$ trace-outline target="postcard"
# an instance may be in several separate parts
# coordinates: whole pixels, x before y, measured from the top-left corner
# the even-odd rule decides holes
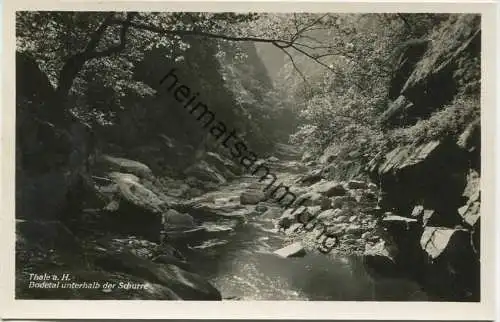
[[[494,140],[495,48],[493,3],[339,3],[119,2],[27,1],[7,2],[4,7],[4,102],[2,113],[3,276],[2,299],[5,318],[282,318],[491,319],[494,311]]]

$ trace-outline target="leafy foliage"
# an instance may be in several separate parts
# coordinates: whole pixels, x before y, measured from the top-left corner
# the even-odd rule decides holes
[[[471,122],[480,117],[480,103],[479,98],[475,97],[461,95],[455,98],[452,103],[439,110],[434,113],[427,119],[421,120],[409,127],[395,129],[390,134],[390,141],[392,145],[396,145],[414,142],[427,142],[431,140],[438,139],[445,137],[453,137],[462,133]]]
[[[302,76],[294,71],[293,62],[289,62],[282,71],[287,82],[292,81],[296,94],[289,99],[297,103],[302,117],[299,129],[291,138],[293,143],[312,147],[315,154],[321,154],[328,145],[337,145],[344,155],[356,150],[368,160],[381,152],[389,142],[388,135],[384,133],[378,121],[380,115],[387,107],[388,90],[396,57],[394,53],[400,43],[413,37],[423,37],[439,22],[447,18],[447,15],[417,14],[330,14],[322,20],[321,24],[325,30],[315,31],[309,34],[311,38],[310,47],[315,49],[310,52],[315,57],[321,57],[322,61],[328,65],[328,69],[311,65],[299,56],[296,64],[309,71]],[[288,86],[283,83],[282,88]]]

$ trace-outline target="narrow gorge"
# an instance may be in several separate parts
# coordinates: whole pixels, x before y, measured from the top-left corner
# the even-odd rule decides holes
[[[481,18],[471,14],[293,14],[176,13],[163,16],[152,13],[114,13],[110,15],[72,12],[21,12],[18,17],[18,44],[16,58],[16,299],[37,299],[394,301],[480,301],[480,221],[481,125],[480,112]],[[205,113],[192,115],[160,81],[174,68],[177,80],[205,105]],[[240,142],[238,154],[222,145],[214,131],[200,122],[209,109],[227,133],[236,128]],[[251,172],[248,164],[265,166],[294,197],[288,208],[270,193],[268,177]],[[43,273],[66,277],[80,286],[52,287],[43,281]],[[113,34],[123,42],[125,32],[129,32],[125,49],[114,46]],[[73,33],[63,33],[56,26],[74,26]],[[107,56],[106,42],[118,50]],[[307,211],[306,221],[299,220],[298,213]],[[285,37],[290,30],[297,32],[290,40]],[[42,30],[49,40],[40,42]],[[158,32],[165,25],[174,29]]]

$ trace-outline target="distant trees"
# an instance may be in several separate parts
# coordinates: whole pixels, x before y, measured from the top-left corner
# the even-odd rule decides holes
[[[367,159],[377,153],[385,139],[378,122],[379,115],[387,106],[389,83],[397,66],[395,54],[398,45],[404,41],[425,35],[439,22],[445,19],[448,15],[418,14],[330,14],[321,21],[322,29],[309,35],[311,40],[318,43],[309,54],[323,61],[329,68],[318,68],[296,55],[296,62],[291,62],[283,69],[283,74],[288,75],[281,87],[294,88],[295,95],[290,95],[290,102],[295,102],[299,107],[302,123],[297,131],[292,137],[293,142],[310,147],[317,153],[321,153],[328,145],[337,144],[346,154],[350,151],[360,151]],[[291,72],[296,66],[308,72],[303,75]]]

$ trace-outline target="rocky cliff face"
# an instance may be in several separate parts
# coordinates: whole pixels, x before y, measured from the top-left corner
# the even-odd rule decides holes
[[[480,123],[479,110],[480,82],[480,49],[481,33],[479,16],[453,16],[425,40],[410,42],[397,59],[397,66],[391,86],[392,101],[380,120],[387,132],[403,130],[410,134],[416,134],[405,141],[401,141],[388,153],[370,163],[369,171],[373,180],[380,183],[383,194],[381,207],[400,217],[384,224],[398,250],[395,262],[399,268],[412,274],[439,299],[474,301],[479,300],[480,244]],[[426,128],[426,135],[421,135],[421,128]]]

